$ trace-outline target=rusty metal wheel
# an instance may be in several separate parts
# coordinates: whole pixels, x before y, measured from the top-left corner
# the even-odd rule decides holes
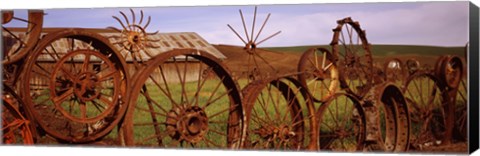
[[[3,55],[3,59],[2,64],[6,65],[11,64],[18,61],[23,58],[34,48],[36,44],[39,39],[41,32],[43,23],[43,19],[44,13],[40,10],[28,10],[28,19],[23,18],[14,14],[14,11],[2,11],[2,25]]]
[[[383,69],[385,76],[384,80],[387,81],[395,83],[399,82],[401,86],[401,84],[407,77],[405,66],[401,60],[397,58],[392,58],[385,61],[384,65],[384,69]]]
[[[456,100],[455,111],[455,127],[456,131],[453,136],[457,136],[457,139],[460,140],[467,141],[468,139],[468,133],[467,135],[468,127],[468,113],[467,106],[468,108],[467,95],[468,95],[467,88],[467,80],[465,76],[460,83],[458,87]]]
[[[420,62],[418,60],[412,59],[408,59],[406,62],[406,67],[408,71],[408,76],[410,76],[414,74],[419,71],[420,71]]]
[[[355,95],[358,97],[363,97],[369,90],[372,86],[373,82],[373,69],[372,55],[370,49],[370,45],[367,40],[365,31],[361,29],[359,22],[353,20],[349,17],[337,21],[338,26],[332,30],[334,31],[332,42],[330,43],[336,66],[339,67],[341,87],[346,89],[346,91]]]
[[[146,63],[146,68],[139,73],[130,95],[130,108],[127,112],[124,125],[126,146],[177,148],[239,148],[242,140],[243,116],[243,110],[241,104],[241,96],[238,87],[223,64],[217,58],[206,52],[193,49],[176,49],[158,55]]]
[[[332,96],[324,103],[320,107],[317,112],[318,125],[319,129],[319,145],[321,150],[342,151],[349,152],[362,151],[364,147],[366,134],[366,119],[365,114],[359,100],[357,100],[353,95],[342,93],[337,93]]]
[[[277,32],[269,36],[264,38],[265,39],[258,40],[265,26],[269,19],[271,14],[269,13],[266,18],[257,34],[256,34],[254,38],[255,31],[257,11],[257,5],[255,7],[253,15],[253,19],[251,32],[249,35],[243,14],[242,10],[239,10],[240,15],[242,22],[246,38],[243,38],[230,24],[226,24],[232,31],[242,42],[245,45],[244,48],[245,51],[248,56],[246,63],[246,71],[239,77],[247,77],[248,83],[257,80],[265,79],[274,76],[279,73],[279,70],[274,67],[267,59],[264,55],[260,50],[256,50],[258,46],[268,40],[281,33],[281,31],[277,31]]]
[[[301,57],[299,62],[298,69],[299,74],[298,78],[303,87],[306,88],[309,93],[315,102],[325,102],[329,97],[334,95],[338,91],[339,87],[339,74],[337,68],[332,61],[332,55],[327,49],[321,48],[312,48],[304,52]]]
[[[457,88],[463,76],[463,64],[461,58],[460,58],[456,56],[446,56],[443,60],[441,66],[438,71],[438,75],[440,80],[445,83],[448,87],[453,88]]]
[[[46,133],[63,142],[76,143],[92,142],[108,134],[119,122],[126,111],[126,89],[128,85],[126,67],[124,60],[108,41],[101,35],[81,29],[64,29],[49,34],[42,39],[27,62],[23,83],[22,93],[28,110],[31,111],[36,121]]]
[[[315,150],[318,148],[317,141],[318,137],[316,132],[315,111],[312,102],[304,91],[300,86],[299,82],[294,79],[287,77],[282,77],[278,78],[255,81],[245,87],[242,91],[245,97],[244,102],[244,106],[246,114],[246,136],[244,148],[249,149],[263,149],[286,150],[302,150],[306,149]]]
[[[414,148],[422,148],[426,146],[430,146],[438,143],[437,141],[441,140],[446,130],[445,119],[445,112],[443,102],[443,91],[439,85],[439,80],[432,74],[425,72],[419,72],[409,77],[404,86],[403,92],[410,109],[411,121],[411,128],[412,136],[409,141]]]
[[[153,45],[152,42],[157,42],[160,40],[155,40],[151,38],[151,35],[157,34],[158,32],[149,33],[145,31],[149,25],[151,21],[151,17],[149,15],[145,25],[141,25],[144,20],[144,14],[142,10],[140,10],[140,18],[137,24],[136,20],[136,16],[134,11],[131,8],[130,10],[132,17],[130,21],[124,13],[120,11],[119,13],[123,16],[124,22],[117,17],[113,16],[114,19],[120,24],[122,28],[120,29],[113,27],[107,27],[119,33],[121,35],[113,35],[108,38],[113,40],[113,44],[119,45],[121,51],[124,58],[128,60],[133,62],[133,63],[137,69],[145,62],[150,58],[154,56],[148,49],[155,48],[160,48]]]
[[[364,150],[367,151],[400,152],[404,152],[409,149],[410,125],[410,115],[406,100],[400,89],[392,83],[387,83],[382,85],[374,86],[372,89],[367,95],[363,105],[367,120],[367,135],[366,139],[367,143]]]
[[[33,136],[30,124],[30,120],[27,118],[23,109],[23,103],[20,97],[8,86],[4,84],[2,92],[2,114],[1,112],[2,120],[2,128],[1,126],[2,134],[2,144],[21,144],[26,145],[33,144],[34,142]]]

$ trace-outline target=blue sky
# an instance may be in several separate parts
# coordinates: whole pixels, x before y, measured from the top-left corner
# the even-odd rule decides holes
[[[456,1],[458,2],[438,2],[372,3],[330,4],[259,5],[257,13],[256,33],[269,12],[272,14],[260,37],[262,39],[278,31],[283,32],[260,46],[288,46],[322,44],[329,44],[332,36],[332,30],[336,25],[336,20],[349,16],[361,23],[362,28],[366,30],[369,41],[373,44],[398,44],[421,45],[450,46],[464,46],[468,39],[468,2]],[[242,6],[210,6],[188,7],[153,7],[133,8],[139,17],[140,9],[144,11],[145,16],[152,16],[152,22],[146,31],[175,32],[197,32],[209,42],[215,44],[228,44],[239,45],[243,44],[226,25],[230,23],[240,34],[244,34],[240,16],[238,10],[242,9],[250,35],[254,6]],[[44,27],[77,27],[104,28],[109,26],[121,27],[112,17],[114,15],[121,18],[119,11],[123,11],[130,18],[129,8],[95,8],[91,9],[46,9]]]

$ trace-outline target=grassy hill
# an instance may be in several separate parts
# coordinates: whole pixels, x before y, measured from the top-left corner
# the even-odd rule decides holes
[[[464,56],[464,47],[446,47],[432,46],[410,45],[371,45],[371,49],[374,56],[402,55],[430,55],[434,56],[447,55],[453,55]],[[265,49],[273,51],[284,52],[301,53],[312,47],[322,47],[330,49],[330,45],[313,45],[311,46],[305,46],[283,47],[268,47],[263,49]]]
[[[414,59],[419,61],[422,66],[425,65],[433,67],[439,57],[443,55],[455,55],[463,57],[464,53],[464,47],[443,47],[425,46],[403,45],[372,45],[373,61],[374,66],[379,67],[383,67],[383,65],[388,59],[397,58],[404,62],[409,59]],[[297,46],[293,47],[280,47],[258,48],[257,51],[260,56],[265,60],[256,59],[261,71],[268,72],[273,74],[276,73],[271,67],[279,70],[280,74],[292,73],[296,72],[298,63],[303,52],[314,46]],[[232,71],[235,76],[239,76],[244,75],[247,70],[248,72],[249,63],[251,67],[253,63],[249,58],[249,55],[244,51],[243,47],[227,45],[213,45],[227,57],[224,62],[228,68]],[[322,45],[319,47],[330,49],[330,45]]]

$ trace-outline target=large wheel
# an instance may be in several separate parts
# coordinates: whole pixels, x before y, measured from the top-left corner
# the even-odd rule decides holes
[[[41,33],[43,23],[43,19],[44,13],[40,10],[28,10],[28,19],[23,19],[25,18],[15,16],[14,11],[2,11],[2,25],[3,55],[3,59],[2,64],[7,65],[18,61],[26,56],[35,46],[38,40]],[[9,27],[9,23],[13,24],[18,28]],[[14,29],[21,29],[18,32]]]
[[[318,146],[316,140],[318,137],[316,132],[316,127],[313,104],[309,98],[296,80],[287,77],[285,78],[278,78],[255,81],[250,84],[242,90],[245,97],[244,104],[247,122],[247,128],[244,148],[249,149],[260,149],[267,150],[271,149],[278,150],[303,150],[307,149],[316,150]]]
[[[2,120],[2,125],[1,129],[2,131],[2,144],[22,144],[26,145],[33,144],[34,142],[29,119],[27,119],[24,112],[22,108],[23,107],[23,103],[19,96],[14,92],[11,88],[4,84],[2,92],[2,114],[1,112]]]
[[[339,74],[337,68],[333,63],[332,58],[332,54],[328,50],[321,48],[311,48],[302,54],[298,67],[298,72],[300,73],[298,77],[300,82],[304,88],[307,88],[307,90],[315,102],[325,102],[328,98],[332,96],[338,91],[340,83],[339,82]]]
[[[445,114],[443,102],[443,90],[439,86],[439,82],[437,78],[431,74],[424,72],[419,72],[409,77],[405,83],[403,90],[405,98],[409,106],[412,124],[411,129],[412,134],[410,140],[410,142],[414,148],[421,148],[427,144],[435,143],[442,138],[446,130],[445,123]]]
[[[148,61],[145,69],[141,71],[136,78],[136,82],[131,90],[129,103],[131,108],[127,112],[124,125],[126,146],[174,148],[239,148],[242,140],[243,116],[240,91],[223,64],[211,54],[193,49],[177,49],[163,53]]]
[[[360,24],[356,21],[354,21],[349,17],[337,21],[337,27],[333,29],[334,33],[332,41],[330,44],[332,48],[332,52],[335,60],[335,65],[339,68],[341,87],[346,89],[346,91],[355,95],[358,97],[363,97],[373,85],[373,68],[372,55],[370,49],[370,45],[367,40],[365,31],[361,29]]]
[[[32,112],[36,121],[48,134],[61,141],[72,143],[82,143],[94,141],[108,134],[119,122],[126,111],[126,89],[128,85],[126,67],[124,60],[114,48],[110,45],[106,39],[98,34],[81,29],[66,29],[48,34],[39,43],[34,52],[28,60],[25,69],[22,92],[28,110]]]
[[[341,151],[348,152],[362,151],[364,147],[366,132],[366,116],[360,103],[353,95],[342,93],[337,93],[322,104],[317,113],[319,132],[319,145],[321,150]]]

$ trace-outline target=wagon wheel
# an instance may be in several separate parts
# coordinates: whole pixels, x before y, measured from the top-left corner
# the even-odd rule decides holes
[[[353,95],[342,93],[337,93],[332,96],[324,103],[320,107],[317,112],[317,117],[319,125],[319,145],[321,150],[344,151],[351,152],[363,150],[366,133],[366,121],[365,114],[358,100]]]
[[[255,81],[245,87],[242,91],[245,97],[244,104],[247,122],[246,123],[246,136],[244,148],[249,149],[263,149],[286,150],[302,150],[307,149],[316,150],[318,146],[317,141],[316,125],[314,115],[314,110],[312,102],[305,95],[302,91],[299,84],[296,80],[289,78],[280,78],[276,79],[271,79]]]
[[[140,10],[140,18],[137,24],[136,20],[136,16],[134,11],[131,8],[130,10],[132,18],[131,17],[130,21],[124,13],[120,11],[120,14],[123,16],[124,22],[114,15],[113,18],[123,27],[120,29],[113,27],[107,27],[121,34],[108,37],[112,40],[113,44],[118,46],[124,58],[130,62],[131,60],[137,69],[142,64],[155,55],[148,49],[155,48],[160,48],[153,45],[152,42],[157,42],[160,40],[155,40],[151,38],[151,35],[157,34],[158,32],[149,33],[145,31],[149,25],[151,21],[151,17],[149,15],[145,24],[143,25],[144,18],[144,14],[142,10]]]
[[[410,76],[414,74],[420,70],[420,64],[418,60],[412,59],[408,59],[406,62],[406,67],[408,71],[408,76]]]
[[[439,89],[438,79],[431,74],[424,72],[420,72],[409,77],[404,86],[403,91],[409,106],[412,124],[411,128],[412,136],[410,139],[410,143],[416,148],[420,148],[425,145],[435,143],[442,138],[445,132],[445,113],[442,98],[443,90]]]
[[[443,82],[445,82],[446,85],[451,88],[457,88],[459,84],[463,77],[463,65],[462,61],[459,57],[455,56],[445,56],[443,60],[440,68],[435,70],[439,71],[438,72],[439,79]]]
[[[193,49],[176,49],[161,54],[148,61],[145,69],[141,71],[137,78],[131,93],[129,102],[131,108],[127,112],[124,125],[126,146],[153,146],[169,148],[238,148],[242,141],[241,137],[243,124],[243,113],[239,91],[236,84],[231,77],[223,64],[209,53]]]
[[[256,23],[257,8],[255,5],[254,15],[252,25],[251,34],[249,34],[247,28],[242,11],[243,10],[239,10],[246,38],[243,38],[231,25],[227,24],[227,25],[244,44],[244,49],[248,57],[245,65],[247,69],[246,68],[246,72],[248,79],[248,83],[256,80],[263,79],[270,77],[270,73],[276,74],[280,72],[268,62],[264,56],[263,57],[261,51],[256,50],[258,46],[268,40],[281,33],[281,30],[261,40],[258,40],[265,26],[269,19],[271,14],[269,13],[266,18],[257,34],[256,34],[254,38]]]
[[[14,92],[11,88],[4,84],[3,86],[2,101],[3,102],[2,107],[2,137],[2,144],[24,144],[26,145],[34,143],[33,136],[30,127],[30,122],[22,112],[20,107],[23,107],[23,103],[19,96]]]
[[[396,82],[403,83],[403,82],[406,78],[406,71],[405,67],[403,63],[400,59],[396,58],[391,58],[393,59],[388,59],[384,64],[384,69],[383,69],[385,76],[385,81]]]
[[[455,127],[458,133],[454,133],[459,137],[458,139],[467,141],[468,137],[467,131],[468,127],[468,123],[467,96],[468,95],[467,90],[467,83],[466,85],[467,80],[465,76],[460,83],[458,87],[456,100],[455,121]]]
[[[455,127],[457,130],[459,132],[454,134],[458,134],[459,138],[457,139],[467,141],[468,139],[467,128],[468,130],[468,112],[467,107],[468,103],[467,101],[468,95],[467,82],[467,71],[466,64],[468,63],[466,58],[465,62],[463,65],[463,69],[462,78],[457,88],[456,104],[455,107],[456,107],[455,114],[455,123],[456,123]],[[465,46],[464,53],[464,58],[467,56],[469,51],[469,43],[467,42]]]
[[[370,49],[370,45],[367,40],[365,31],[360,28],[360,24],[356,21],[354,21],[349,17],[337,21],[337,28],[333,29],[334,33],[332,41],[330,44],[332,47],[332,52],[336,61],[336,65],[339,69],[340,73],[341,88],[346,88],[346,91],[360,97],[364,96],[372,86],[373,82],[373,70],[372,55]]]
[[[2,11],[2,27],[3,53],[3,59],[2,64],[6,65],[11,64],[18,61],[26,56],[28,52],[32,50],[36,44],[39,38],[42,29],[43,21],[43,17],[44,13],[40,10],[28,10],[28,20],[20,17],[16,17],[13,11]],[[8,26],[9,23],[15,24],[17,28],[9,27]],[[21,29],[19,33],[13,32],[17,29]]]
[[[323,48],[311,48],[302,54],[299,62],[298,69],[299,74],[298,78],[303,87],[306,88],[315,102],[325,102],[329,97],[334,95],[337,91],[339,86],[339,74],[336,66],[332,62],[332,57],[331,53],[327,50]]]
[[[110,45],[106,39],[98,34],[81,29],[66,29],[55,32],[49,34],[42,39],[33,53],[27,62],[24,75],[22,94],[26,104],[26,108],[32,112],[35,119],[38,123],[47,133],[60,141],[74,143],[82,143],[94,141],[108,134],[120,120],[126,111],[125,99],[126,95],[127,80],[126,65],[119,53]]]

